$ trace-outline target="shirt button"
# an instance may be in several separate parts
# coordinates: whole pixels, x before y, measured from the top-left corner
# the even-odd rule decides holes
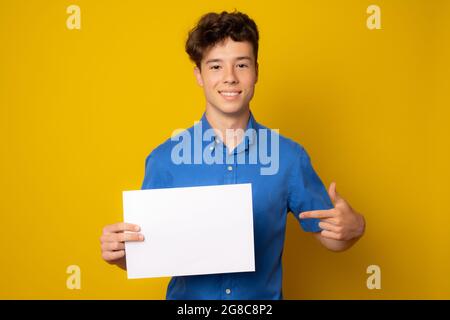
[[[232,171],[233,167],[232,169],[232,166],[228,166],[228,171]]]
[[[226,289],[226,291],[225,291],[228,296],[231,292],[231,290],[230,289]]]

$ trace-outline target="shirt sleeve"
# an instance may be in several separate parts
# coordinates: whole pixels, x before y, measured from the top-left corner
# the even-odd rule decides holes
[[[170,180],[171,182],[170,176],[164,168],[163,168],[161,160],[157,161],[157,155],[155,155],[155,150],[145,159],[145,173],[141,189],[149,189],[166,188],[170,186]]]
[[[309,156],[304,148],[297,144],[298,152],[296,152],[296,156],[290,177],[288,201],[288,208],[299,222],[302,228],[306,232],[318,232],[322,230],[319,226],[320,219],[313,218],[311,219],[299,219],[299,215],[301,212],[314,210],[326,210],[334,207],[326,189],[321,180],[315,171],[311,163]]]

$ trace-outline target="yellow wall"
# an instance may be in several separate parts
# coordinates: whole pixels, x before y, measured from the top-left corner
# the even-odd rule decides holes
[[[293,217],[289,217],[284,258],[284,293],[286,298],[370,298],[450,298],[450,267],[449,150],[450,1],[443,0],[251,1],[44,1],[6,0],[0,2],[0,209],[2,230],[0,234],[0,298],[101,298],[164,299],[168,279],[127,280],[124,272],[103,262],[100,257],[99,238],[102,226],[122,219],[122,190],[139,189],[143,178],[145,156],[176,129],[190,127],[203,113],[204,98],[193,77],[192,66],[183,50],[187,32],[204,12],[239,9],[254,18],[260,29],[260,76],[252,106],[256,119],[303,144],[310,154],[315,168],[326,185],[335,179],[339,192],[367,217],[366,236],[351,251],[335,254],[323,248],[308,234],[302,232]],[[367,290],[366,267],[373,264],[381,266],[382,290]],[[373,3],[381,7],[382,30],[368,30],[366,8]],[[66,289],[66,267],[74,264],[81,267],[81,290]],[[81,7],[81,30],[68,30],[66,9],[72,3]]]

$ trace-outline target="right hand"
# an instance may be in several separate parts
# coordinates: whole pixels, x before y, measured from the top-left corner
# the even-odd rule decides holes
[[[144,241],[144,236],[138,232],[140,231],[140,226],[133,224],[120,222],[114,224],[108,225],[103,228],[103,232],[100,238],[101,245],[102,257],[105,261],[111,264],[116,264],[125,269],[126,267],[125,258],[125,242],[135,241],[138,242]],[[125,231],[129,231],[132,233],[125,233]]]

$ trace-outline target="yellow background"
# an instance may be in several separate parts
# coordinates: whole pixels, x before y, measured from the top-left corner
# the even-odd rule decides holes
[[[254,18],[260,29],[260,77],[251,106],[257,120],[302,144],[310,154],[315,168],[325,184],[337,180],[337,189],[367,220],[367,234],[354,248],[342,254],[326,251],[310,234],[303,233],[293,217],[289,216],[284,257],[284,294],[287,299],[345,298],[368,299],[450,298],[450,280],[449,149],[450,2],[446,0],[335,1],[55,1],[4,0],[0,5],[0,195],[1,230],[0,235],[0,298],[76,299],[107,298],[164,299],[168,279],[126,280],[126,273],[101,261],[99,239],[103,225],[122,220],[122,190],[140,189],[143,177],[145,156],[177,128],[187,128],[200,118],[205,105],[202,90],[196,84],[184,46],[187,32],[205,12],[239,9]],[[371,3],[381,6],[382,31],[366,28],[367,8]],[[73,264],[81,267],[81,290],[66,289],[66,267]],[[68,30],[66,9],[72,3],[81,7],[81,30]],[[373,264],[381,266],[381,290],[368,290],[366,268]]]

